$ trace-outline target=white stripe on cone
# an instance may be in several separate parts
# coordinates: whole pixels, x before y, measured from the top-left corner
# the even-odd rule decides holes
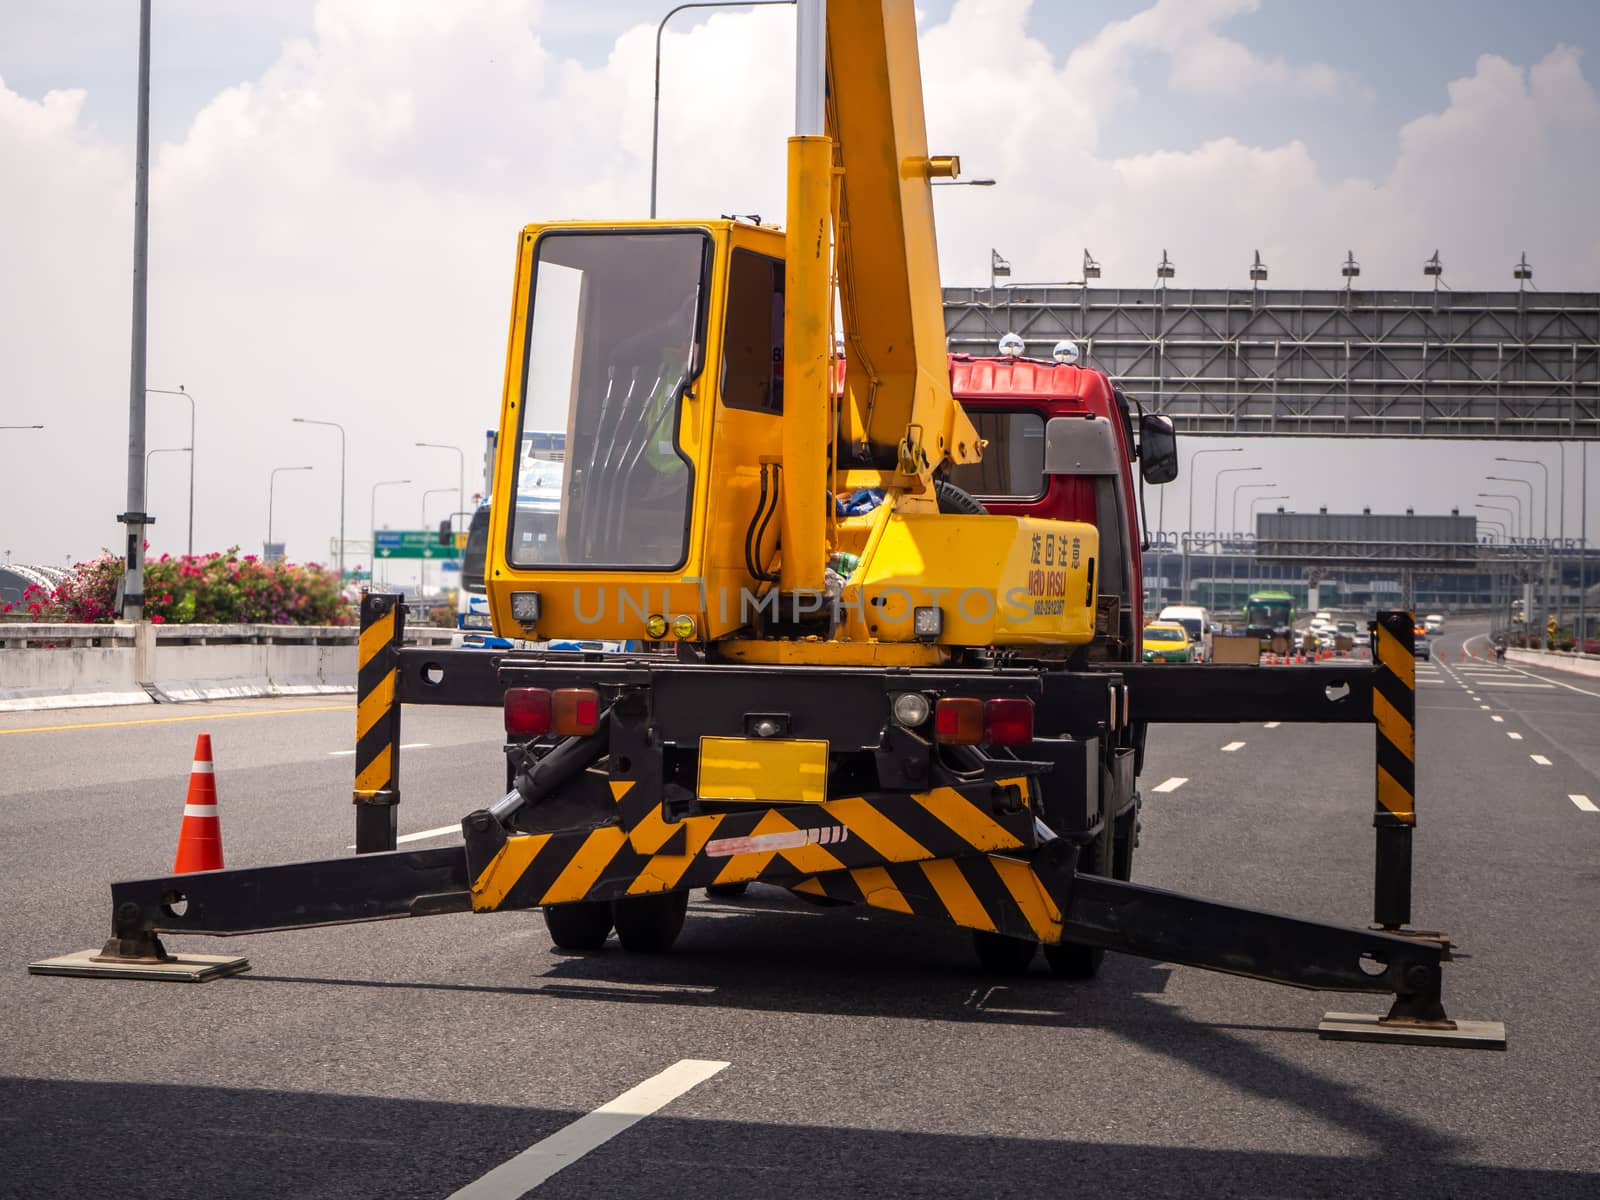
[[[205,805],[185,804],[183,816],[187,817],[218,819],[218,807],[214,805]]]
[[[214,774],[214,765],[212,761],[208,760],[197,760],[192,763],[192,772],[203,774]]]

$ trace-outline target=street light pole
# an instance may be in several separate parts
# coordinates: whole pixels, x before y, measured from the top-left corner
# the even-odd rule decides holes
[[[1222,476],[1231,473],[1245,473],[1263,470],[1259,465],[1251,467],[1230,467],[1220,469],[1216,475],[1213,488],[1213,519],[1211,530],[1213,541],[1213,557],[1220,557],[1222,550],[1222,539],[1217,536],[1220,532],[1217,527],[1219,522],[1218,510]],[[1215,577],[1220,567],[1220,563],[1214,563],[1212,570],[1213,577],[1212,594],[1214,600],[1216,586]]]
[[[340,459],[339,530],[338,565],[340,580],[340,587],[344,587],[345,575],[345,519],[346,497],[346,435],[344,427],[340,423],[324,420],[295,417],[292,422],[332,427],[338,430],[341,442]]]
[[[1549,516],[1550,482],[1548,466],[1543,461],[1500,456],[1496,456],[1495,461],[1536,466],[1541,470],[1544,490],[1544,500],[1542,530],[1541,536],[1544,540],[1545,561],[1543,586],[1544,594],[1544,609],[1549,610],[1552,605],[1550,571]],[[1558,624],[1561,611],[1561,606],[1558,587],[1554,603]],[[1530,480],[1530,510],[1531,506],[1532,485]],[[1563,509],[1565,498],[1562,494]]]
[[[275,478],[278,473],[286,471],[309,471],[314,468],[310,466],[281,466],[272,469],[269,473],[269,521],[266,542],[270,547],[273,541],[273,513]]]
[[[1257,506],[1264,502],[1279,501],[1291,498],[1287,493],[1282,495],[1253,497],[1248,506],[1248,519],[1250,523],[1252,536],[1254,533],[1254,522]],[[1259,560],[1259,555],[1251,555],[1249,579],[1252,591],[1256,576],[1256,567]]]
[[[376,517],[376,494],[379,488],[386,486],[408,485],[412,482],[408,479],[376,482],[372,487],[369,514],[371,519],[372,535],[372,556],[369,582],[376,583],[377,548],[376,543],[377,522]]]
[[[190,455],[189,468],[189,494],[186,556],[193,557],[193,531],[195,488],[195,471],[194,454],[196,423],[196,410],[194,397],[181,386],[175,390],[152,388],[145,388],[145,394],[160,394],[181,396],[188,400],[191,410],[190,438],[188,450]]]
[[[457,509],[464,508],[464,468],[465,456],[463,451],[457,446],[439,443],[416,442],[416,446],[424,448],[435,448],[453,451],[458,457],[458,466]]]
[[[118,518],[126,530],[125,576],[123,581],[121,615],[124,620],[138,623],[144,616],[144,528],[149,523],[143,479],[146,427],[147,255],[148,241],[149,97],[151,0],[140,0],[137,86],[134,209],[133,284],[132,290],[128,449],[126,510]]]
[[[664,30],[669,20],[679,12],[691,9],[720,8],[746,8],[771,6],[777,4],[795,4],[795,0],[705,0],[704,2],[682,3],[671,9],[663,16],[656,30],[651,152],[650,195],[649,215],[652,220],[656,217],[660,107],[661,60],[661,47]]]
[[[1195,465],[1198,458],[1206,454],[1227,453],[1242,453],[1242,447],[1197,449],[1190,457],[1188,508],[1188,517],[1182,550],[1182,598],[1184,603],[1189,602],[1191,582],[1190,558],[1194,519],[1193,515],[1194,487],[1197,471]]]
[[[1490,480],[1515,483],[1528,488],[1528,503],[1526,513],[1527,537],[1532,538],[1532,524],[1535,506],[1533,481],[1522,477],[1508,477],[1486,476]],[[1549,602],[1547,580],[1541,580],[1543,596],[1537,605],[1533,604],[1534,594],[1530,585],[1529,603],[1531,607],[1546,608]],[[1527,615],[1531,621],[1536,615],[1531,610]]]

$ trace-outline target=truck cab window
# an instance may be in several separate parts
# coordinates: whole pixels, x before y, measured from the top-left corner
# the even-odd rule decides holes
[[[727,407],[775,414],[782,413],[784,292],[784,262],[738,248],[732,252],[724,341],[724,362],[722,380],[723,402]]]
[[[968,410],[968,414],[980,437],[988,441],[982,460],[977,463],[952,466],[948,472],[949,481],[980,499],[1033,500],[1043,497],[1045,489],[1044,463],[1045,419],[1037,412]]]

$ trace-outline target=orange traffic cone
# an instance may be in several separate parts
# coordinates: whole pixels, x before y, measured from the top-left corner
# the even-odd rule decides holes
[[[197,738],[174,869],[175,874],[220,869],[224,866],[211,745],[209,734],[200,732]]]

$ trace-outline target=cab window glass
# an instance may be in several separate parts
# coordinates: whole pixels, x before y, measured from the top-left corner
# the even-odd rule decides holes
[[[969,408],[968,413],[979,436],[988,442],[981,462],[954,466],[948,470],[949,481],[978,498],[1030,501],[1042,497],[1045,489],[1044,463],[1045,421],[1042,415],[1032,412],[998,412]]]
[[[730,260],[730,282],[724,338],[723,401],[727,407],[776,414],[782,413],[784,290],[784,264],[779,260],[744,250],[734,250]]]

